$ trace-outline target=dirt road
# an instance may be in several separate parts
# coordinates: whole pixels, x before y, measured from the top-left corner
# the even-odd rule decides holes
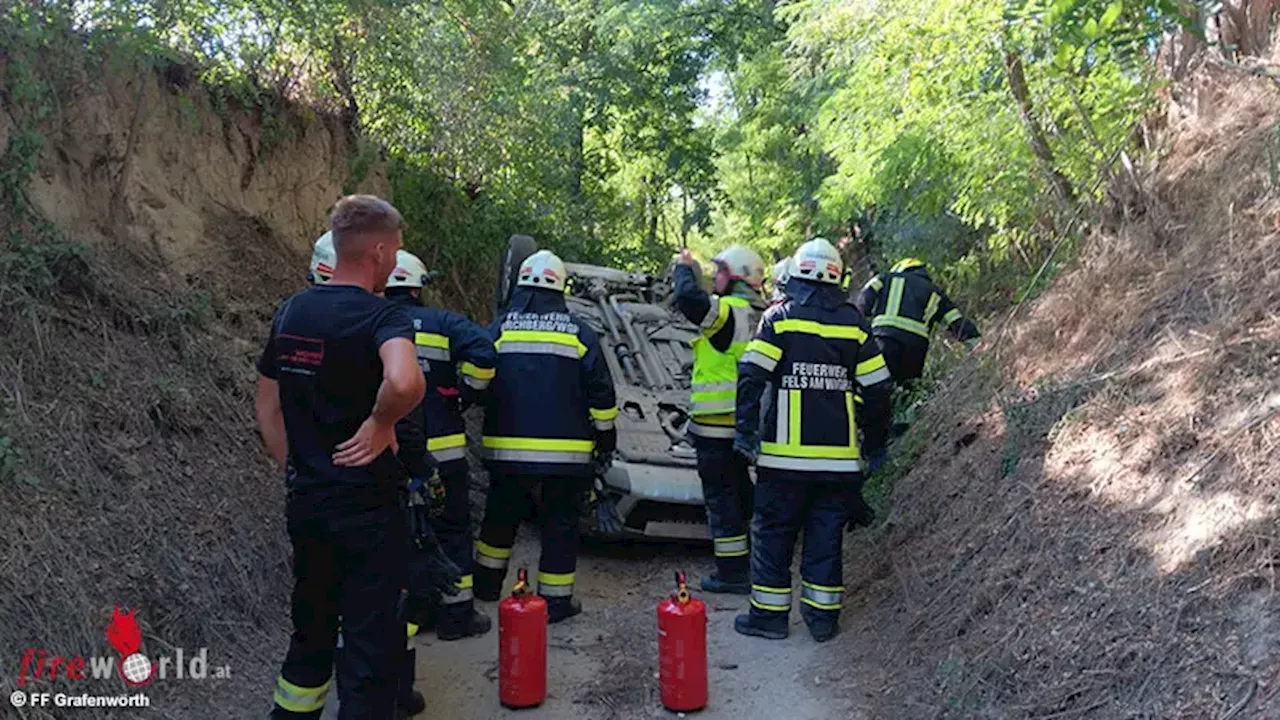
[[[586,611],[578,617],[551,627],[549,634],[549,697],[541,708],[516,712],[503,709],[498,702],[496,604],[480,604],[495,620],[495,630],[483,638],[443,644],[429,634],[418,639],[418,687],[428,699],[428,710],[422,717],[455,720],[491,720],[501,718],[575,720],[627,720],[675,715],[661,708],[657,684],[656,603],[671,588],[673,570],[686,569],[692,582],[712,565],[709,550],[673,546],[615,546],[588,544],[579,560],[577,589]],[[824,658],[836,659],[834,647],[815,644],[795,612],[789,640],[773,642],[743,637],[732,631],[733,617],[747,607],[745,597],[702,596],[709,608],[710,706],[697,716],[708,720],[768,718],[799,720],[853,719],[864,718],[849,702],[835,699],[829,691],[833,675],[825,670]],[[515,549],[512,567],[536,567],[538,547],[533,531],[525,527]]]

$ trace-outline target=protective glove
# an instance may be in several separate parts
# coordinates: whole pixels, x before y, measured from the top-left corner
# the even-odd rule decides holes
[[[849,515],[845,526],[846,532],[852,532],[859,527],[870,527],[874,522],[876,518],[874,510],[868,505],[863,497],[860,489],[853,496],[849,509]]]
[[[618,535],[624,531],[624,526],[618,514],[615,501],[604,489],[603,481],[598,476],[594,481],[594,486],[590,493],[589,507],[594,510],[598,530],[602,533],[608,535]]]
[[[597,450],[593,458],[593,468],[595,477],[599,478],[605,476],[613,466],[614,458],[614,451],[603,453]]]
[[[595,451],[597,455],[603,455],[612,456],[617,447],[617,432],[615,428],[608,430],[597,430]]]
[[[866,475],[873,475],[883,467],[887,460],[887,449],[883,447],[868,450],[865,457],[867,471]]]
[[[750,464],[755,464],[760,452],[760,441],[758,437],[752,437],[740,432],[735,434],[733,446],[733,451],[741,456]]]
[[[435,534],[424,502],[415,502],[411,499],[408,509],[411,534],[417,552],[424,556],[420,559],[415,559],[415,563],[422,573],[420,586],[425,595],[417,598],[424,603],[438,602],[443,595],[456,596],[459,591],[456,585],[462,577],[462,570],[449,559]]]
[[[409,502],[410,506],[418,505],[425,506],[429,518],[438,518],[443,514],[445,502],[445,488],[437,468],[433,467],[430,476],[423,478],[419,477],[411,478],[409,484]]]
[[[970,338],[964,342],[965,347],[967,352],[973,353],[978,347],[981,341],[981,338]]]

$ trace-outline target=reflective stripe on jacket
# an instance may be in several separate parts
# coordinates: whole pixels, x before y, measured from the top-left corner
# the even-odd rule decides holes
[[[873,332],[878,335],[884,334],[927,342],[937,324],[946,324],[959,339],[966,340],[981,336],[976,327],[965,318],[939,286],[935,284],[923,268],[913,268],[904,272],[879,274],[871,279],[860,292],[856,303],[860,311],[870,318]]]
[[[713,297],[715,302],[707,317],[713,318],[709,324],[703,321],[703,334],[695,338],[692,344],[694,359],[691,393],[691,415],[695,418],[710,415],[726,415],[731,417],[735,407],[737,375],[737,364],[745,352],[756,327],[761,311],[755,308],[744,297]],[[728,348],[723,352],[716,350],[709,338],[721,330],[731,319],[732,333]]]
[[[870,328],[857,309],[844,302],[837,286],[821,287],[806,281],[796,281],[808,287],[765,313],[759,334],[749,345],[739,367],[737,433],[750,438],[759,426],[760,448],[758,468],[798,479],[846,480],[861,470],[861,455],[857,437],[855,393],[861,386],[869,416],[868,445],[882,447],[888,422],[888,392],[890,377],[877,343],[870,338]],[[773,388],[772,409],[760,420],[760,399],[767,383]]]
[[[462,384],[475,393],[485,391],[495,374],[496,354],[492,338],[486,330],[458,313],[421,306],[414,300],[405,301],[398,297],[394,300],[406,304],[413,318],[417,357],[426,377],[427,387],[420,409],[425,427],[425,448],[439,464],[465,460],[466,436],[462,411],[464,407]]]
[[[763,301],[743,283],[734,284],[735,295],[711,296],[699,287],[691,269],[678,265],[675,275],[676,305],[686,317],[701,328],[701,334],[692,341],[694,362],[691,385],[689,430],[692,434],[709,438],[732,439],[737,383],[737,367],[758,324],[763,308]]]
[[[612,378],[603,357],[595,330],[568,313],[563,294],[548,290],[518,288],[509,311],[497,319],[490,329],[497,353],[496,374],[491,385],[486,410],[483,445],[487,465],[512,474],[590,475],[596,432],[612,431],[618,412]]]

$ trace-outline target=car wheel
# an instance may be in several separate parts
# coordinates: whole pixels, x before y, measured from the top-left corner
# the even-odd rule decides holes
[[[538,250],[537,243],[532,237],[524,235],[512,235],[509,240],[498,270],[497,288],[495,294],[495,314],[501,314],[508,305],[517,280],[518,273],[521,265],[527,258]]]

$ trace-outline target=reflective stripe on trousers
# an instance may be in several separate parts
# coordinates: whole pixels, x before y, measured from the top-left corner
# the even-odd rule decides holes
[[[482,541],[476,541],[475,561],[477,565],[489,569],[502,571],[507,569],[512,553],[512,548],[501,548],[490,545]]]
[[[765,611],[790,613],[792,598],[792,590],[788,588],[773,588],[753,584],[750,603],[753,607]]]
[[[719,538],[715,538],[713,542],[714,546],[714,553],[716,557],[743,557],[749,554],[748,535],[740,535],[738,536]]]
[[[844,590],[843,586],[824,586],[803,581],[801,591],[801,602],[819,610],[840,611],[842,605]]]
[[[569,597],[573,595],[574,589],[575,573],[552,573],[539,571],[538,576],[538,594],[544,597]]]
[[[273,698],[276,705],[287,711],[295,713],[308,713],[323,709],[330,684],[329,680],[319,687],[307,688],[295,685],[289,682],[282,677],[278,677],[276,689]]]

